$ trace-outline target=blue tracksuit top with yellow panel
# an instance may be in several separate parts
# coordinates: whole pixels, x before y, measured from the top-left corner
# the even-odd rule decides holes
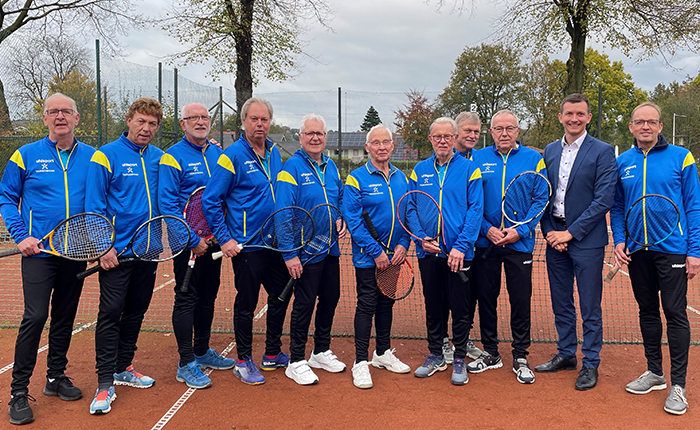
[[[676,228],[670,237],[658,245],[652,246],[649,250],[672,254],[677,254],[700,257],[700,183],[694,157],[687,149],[669,144],[661,134],[657,144],[646,153],[634,142],[634,146],[618,157],[618,173],[615,198],[610,214],[612,231],[615,245],[625,242],[625,218],[628,208],[639,198],[648,194],[658,194],[668,197],[678,206],[680,213],[680,226]],[[630,252],[640,248],[636,243],[628,240],[627,244]]]
[[[297,206],[309,211],[316,205],[328,203],[340,209],[343,195],[343,185],[336,166],[332,159],[322,154],[322,163],[319,165],[300,149],[285,163],[283,169],[277,176],[275,209],[279,209],[290,206]],[[295,253],[293,252],[283,254],[285,261],[301,255],[301,251]],[[329,255],[336,256],[340,255],[338,242],[330,250]],[[327,254],[322,254],[309,260],[308,265],[321,261]]]
[[[401,226],[398,220],[396,212],[396,206],[400,198],[407,190],[407,177],[389,162],[390,173],[387,177],[369,161],[364,166],[360,167],[349,174],[346,180],[343,196],[342,212],[352,236],[353,266],[361,268],[368,268],[375,267],[374,259],[380,256],[384,250],[371,236],[361,215],[366,210],[382,242],[392,251],[399,244],[408,249],[410,244],[410,237]]]
[[[207,185],[211,176],[211,173],[223,151],[215,145],[211,145],[208,140],[202,147],[191,142],[184,136],[182,140],[167,150],[165,154],[161,157],[159,169],[158,192],[159,209],[161,214],[168,214],[182,217],[185,205],[190,194],[196,189]],[[190,248],[196,247],[199,242],[197,235],[193,231],[190,240]]]
[[[269,215],[273,213],[275,200],[274,185],[277,175],[283,166],[278,148],[269,140],[265,141],[266,153],[265,158],[259,156],[248,141],[243,133],[237,141],[224,151],[216,163],[202,200],[205,217],[213,233],[219,244],[224,244],[233,239],[240,243],[246,242],[257,232]],[[259,235],[251,241],[248,245],[263,245]],[[259,250],[256,248],[244,248],[243,252]]]
[[[479,228],[483,214],[483,190],[481,182],[481,174],[476,164],[460,155],[455,153],[446,164],[443,178],[438,172],[435,155],[417,164],[411,174],[409,181],[409,190],[417,190],[425,192],[432,196],[440,206],[444,218],[445,238],[447,250],[456,249],[464,254],[464,260],[473,260],[474,252],[474,244],[478,236]],[[416,251],[418,258],[423,258],[426,254],[420,242],[416,240]],[[436,256],[447,258],[442,253]]]
[[[517,141],[517,147],[512,149],[506,154],[499,153],[495,145],[475,151],[473,155],[473,161],[480,168],[484,190],[484,214],[481,224],[479,237],[476,243],[476,247],[487,247],[491,243],[487,237],[487,233],[492,226],[498,229],[510,227],[512,224],[502,216],[502,198],[510,182],[520,173],[527,171],[535,171],[547,175],[544,161],[541,155],[533,149],[525,147]],[[535,245],[535,231],[541,216],[515,228],[521,238],[516,242],[504,246],[520,252],[532,253]],[[547,204],[546,200],[541,202],[534,202],[533,204],[543,205]]]
[[[83,212],[85,208],[86,172],[95,149],[74,139],[73,145],[68,151],[64,161],[61,157],[57,142],[49,140],[48,136],[43,139],[23,146],[15,151],[8,162],[0,184],[0,211],[6,227],[17,244],[31,236],[39,239],[45,236],[59,224],[70,216]],[[49,254],[41,253],[33,257],[47,257]]]
[[[158,177],[159,163],[164,151],[152,145],[141,146],[129,141],[126,131],[119,139],[101,147],[92,157],[87,173],[89,184],[86,194],[85,210],[101,214],[113,221],[116,233],[115,250],[119,253],[126,247],[138,227],[150,219],[159,215],[158,204]],[[122,257],[134,256],[129,249]]]

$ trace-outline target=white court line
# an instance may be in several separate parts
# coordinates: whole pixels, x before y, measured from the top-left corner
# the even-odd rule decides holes
[[[80,327],[72,331],[71,336],[72,336],[96,324],[96,319],[94,321],[87,323]],[[166,286],[175,282],[176,280],[172,279],[154,288],[154,292],[158,291]],[[13,362],[0,369],[0,375],[6,372],[14,367],[14,362]],[[47,344],[38,349],[37,354],[41,353],[45,351],[49,348],[49,344]]]
[[[185,403],[197,390],[189,387],[186,391],[171,407],[152,428],[151,430],[162,430],[169,421],[182,407]],[[220,353],[225,358],[231,350],[235,347],[235,341],[233,341]],[[254,320],[259,320],[266,312],[268,308],[266,303],[261,310],[254,316]],[[209,368],[206,373],[208,375],[212,372]]]

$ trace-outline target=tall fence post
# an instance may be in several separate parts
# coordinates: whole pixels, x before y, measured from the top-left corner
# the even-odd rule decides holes
[[[173,139],[173,143],[177,142],[178,132],[179,132],[178,109],[178,69],[174,68],[174,108],[173,116],[174,120],[173,129],[175,135]]]
[[[100,52],[99,39],[95,39],[96,59],[96,86],[97,122],[97,147],[102,147],[102,115],[101,86],[101,81],[100,77],[101,73],[100,66]]]
[[[162,64],[160,61],[158,64],[158,102],[162,104]],[[157,140],[159,149],[160,148],[162,148],[162,127],[159,127],[158,130]]]
[[[337,144],[338,152],[338,168],[341,175],[342,175],[342,130],[341,117],[342,113],[341,104],[341,87],[338,87],[338,146]]]
[[[220,141],[219,141],[222,148],[224,147],[224,133],[223,112],[223,108],[224,104],[223,99],[223,88],[221,85],[219,88],[219,109],[220,131]]]
[[[597,139],[601,141],[601,136],[602,130],[601,132],[602,116],[602,86],[600,83],[598,86],[598,105],[597,126]]]

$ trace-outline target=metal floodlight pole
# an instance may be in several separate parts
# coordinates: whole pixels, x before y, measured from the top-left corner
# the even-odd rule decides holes
[[[162,64],[160,61],[158,64],[158,102],[162,104]],[[162,149],[162,127],[159,127],[158,130],[157,137],[158,147]]]
[[[687,116],[685,115],[681,115],[674,113],[673,114],[672,136],[672,144],[675,145],[676,129],[676,117],[680,117],[687,118]]]
[[[338,151],[338,166],[339,172],[342,172],[342,134],[341,119],[342,115],[341,94],[341,87],[338,87],[338,147],[337,145]]]
[[[219,109],[220,131],[220,144],[223,149],[224,145],[224,132],[223,113],[223,109],[224,105],[223,100],[223,89],[221,85],[219,88]]]
[[[101,81],[100,77],[101,73],[100,66],[100,52],[99,39],[95,39],[96,59],[96,89],[97,119],[97,147],[102,147],[102,112],[101,89]]]

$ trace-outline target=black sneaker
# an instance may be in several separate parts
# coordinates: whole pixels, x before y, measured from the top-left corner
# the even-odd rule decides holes
[[[13,424],[20,425],[30,423],[34,421],[34,418],[32,410],[27,400],[37,401],[32,396],[25,392],[20,392],[13,395],[9,403],[9,408],[8,412],[10,416],[10,422]]]
[[[65,401],[73,401],[82,398],[82,391],[78,388],[74,386],[69,377],[63,375],[55,378],[51,378],[47,377],[47,382],[43,391],[44,395],[51,396],[58,396]]]

